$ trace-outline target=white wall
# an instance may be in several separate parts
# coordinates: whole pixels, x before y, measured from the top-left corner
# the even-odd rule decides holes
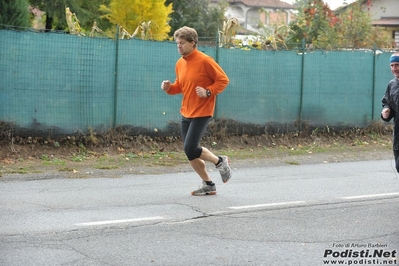
[[[370,13],[372,16],[373,20],[379,19],[382,17],[399,17],[399,0],[372,0],[372,5],[370,9]]]

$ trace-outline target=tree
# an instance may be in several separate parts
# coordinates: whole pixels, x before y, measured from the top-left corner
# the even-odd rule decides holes
[[[173,3],[173,12],[171,15],[171,19],[169,23],[171,27],[170,36],[178,29],[184,26],[188,26],[196,29],[199,36],[204,37],[214,37],[217,35],[218,31],[222,29],[225,10],[227,6],[227,2],[221,2],[215,7],[211,7],[209,0],[166,0],[165,4]]]
[[[82,9],[86,11],[86,14],[85,19],[82,23],[81,27],[89,31],[93,25],[94,21],[96,21],[98,25],[98,27],[102,29],[102,30],[106,30],[113,26],[112,25],[107,19],[100,17],[104,14],[100,10],[100,6],[103,5],[109,5],[109,4],[111,0],[78,0],[79,5]]]
[[[359,47],[365,40],[370,34],[371,30],[371,18],[368,13],[364,13],[361,8],[360,4],[356,2],[349,7],[348,7],[346,11],[339,16],[343,19],[339,25],[340,30],[339,30],[341,42],[342,45],[346,47]]]
[[[122,26],[127,32],[132,33],[142,25],[151,25],[150,31],[151,39],[159,40],[163,40],[167,38],[170,27],[168,24],[169,16],[172,11],[172,4],[165,5],[165,0],[111,0],[109,6],[101,5],[100,10],[106,14],[103,17],[109,20],[113,24]]]
[[[27,0],[0,0],[0,24],[7,25],[22,27],[30,27],[29,12],[29,4]]]
[[[299,4],[297,18],[289,24],[291,31],[287,39],[287,42],[299,43],[304,38],[307,44],[312,45],[318,48],[329,48],[334,47],[337,42],[336,32],[334,28],[338,21],[338,19],[328,5],[321,0],[310,0],[306,2],[302,1],[296,1]]]
[[[293,5],[297,7],[298,8],[307,4],[308,4],[308,0],[295,0],[293,3]]]
[[[98,21],[98,26],[106,28],[110,26],[108,23],[100,18],[100,13],[99,9],[101,4],[108,4],[111,0],[29,0],[32,5],[45,12],[45,27],[46,31],[54,30],[66,30],[67,26],[65,12],[65,8],[69,7],[72,12],[76,14],[79,19],[81,23],[82,28],[87,30],[87,31],[91,30],[94,20]]]
[[[372,22],[372,18],[368,11],[363,11],[361,3],[357,1],[351,5],[342,13],[338,16],[341,18],[337,28],[338,34],[339,32],[340,44],[345,47],[352,47],[356,48],[363,47],[372,47],[377,40],[374,38],[378,38],[374,32]],[[370,6],[371,2],[370,0],[366,2],[366,6]]]
[[[86,16],[84,16],[88,13],[79,6],[78,1],[70,0],[29,0],[33,7],[34,6],[45,12],[46,19],[45,22],[45,27],[46,31],[54,30],[66,30],[67,26],[65,14],[65,8],[68,7],[72,10],[72,12],[77,14],[77,15],[81,21],[86,21]]]
[[[312,44],[315,48],[319,48],[323,49],[328,48],[344,47],[353,48],[368,48],[373,47],[375,43],[378,47],[385,48],[393,47],[392,38],[389,34],[372,25],[372,17],[369,11],[372,4],[372,0],[358,0],[345,8],[341,13],[335,14],[329,9],[328,5],[319,0],[297,0],[298,8],[298,14],[296,20],[291,22],[290,26],[293,31],[289,36],[287,41],[298,42],[305,38],[307,44]]]

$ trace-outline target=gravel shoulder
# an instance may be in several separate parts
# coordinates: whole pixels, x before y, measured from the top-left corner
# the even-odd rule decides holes
[[[117,178],[127,175],[148,175],[168,173],[181,173],[193,171],[188,163],[183,160],[167,165],[161,165],[153,163],[163,158],[150,158],[125,162],[114,168],[98,168],[99,160],[92,159],[79,162],[68,162],[67,171],[63,165],[55,163],[46,163],[39,159],[33,158],[19,161],[5,158],[1,160],[0,180],[4,181],[29,180],[35,180],[61,178]],[[269,149],[263,151],[255,150],[253,156],[248,156],[247,151],[245,156],[239,156],[241,152],[236,152],[237,156],[230,155],[231,159],[231,165],[233,169],[252,167],[272,167],[284,165],[297,165],[359,161],[378,160],[392,160],[392,171],[394,171],[394,165],[392,152],[388,140],[383,143],[379,143],[363,145],[339,145],[338,147],[326,148],[320,151],[303,150],[298,154],[291,148],[279,149],[275,148]],[[117,162],[118,158],[120,161],[120,155],[113,155],[108,157],[108,160]],[[209,169],[213,168],[212,164],[206,163]]]

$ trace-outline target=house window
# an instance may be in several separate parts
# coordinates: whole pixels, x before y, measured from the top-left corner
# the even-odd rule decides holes
[[[399,47],[399,31],[394,31],[394,38],[396,45],[396,47]]]

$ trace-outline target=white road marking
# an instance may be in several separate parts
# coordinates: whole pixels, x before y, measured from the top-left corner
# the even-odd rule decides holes
[[[364,195],[354,196],[342,197],[342,199],[355,199],[372,198],[384,197],[391,196],[399,196],[399,192],[394,192],[396,193],[391,193],[375,194]]]
[[[253,205],[237,206],[229,207],[229,209],[245,209],[256,208],[269,207],[280,206],[289,205],[293,205],[302,204],[306,202],[304,201],[293,201],[291,202],[282,202],[276,203],[258,204]]]
[[[152,217],[147,217],[131,219],[115,220],[99,221],[95,222],[79,223],[74,225],[81,226],[87,226],[106,225],[113,224],[128,223],[145,221],[160,220],[164,219],[164,217],[159,216],[156,216]]]
[[[295,205],[304,204],[307,202],[305,201],[293,201],[289,202],[281,202],[275,203],[257,204],[251,205],[237,206],[227,207],[230,209],[236,209],[234,210],[245,209],[258,208],[269,207],[280,206]],[[341,199],[349,200],[356,199],[379,198],[384,197],[395,196],[399,196],[399,192],[395,192],[391,193],[373,194],[366,195],[350,196],[344,197],[339,198]]]
[[[162,220],[166,218],[159,216],[154,216],[152,217],[147,217],[130,219],[114,220],[98,221],[96,222],[78,223],[74,225],[81,226],[86,226],[107,225],[114,224],[129,223],[147,221]],[[274,203],[256,204],[252,205],[234,206],[229,207],[227,208],[237,210],[242,209],[246,209],[261,208],[270,207],[283,206],[296,205],[305,204],[307,201],[291,201],[289,202],[280,202]],[[399,192],[395,192],[391,193],[373,194],[353,196],[341,197],[340,199],[352,200],[353,199],[358,199],[377,198],[393,196],[399,196]]]

